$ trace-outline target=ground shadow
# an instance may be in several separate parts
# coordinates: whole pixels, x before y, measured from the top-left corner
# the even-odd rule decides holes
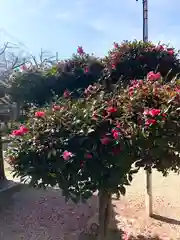
[[[0,239],[8,239],[19,240],[19,236],[23,237],[23,239],[65,239],[63,240],[73,239],[74,233],[78,234],[80,230],[86,227],[88,221],[97,211],[97,196],[94,195],[86,204],[80,203],[76,204],[71,201],[65,202],[65,200],[60,189],[49,188],[45,190],[41,189],[33,189],[28,186],[24,184],[20,191],[11,193],[5,196],[5,201],[1,205],[0,212]],[[33,238],[29,237],[33,232]],[[1,238],[2,234],[3,238]],[[39,236],[43,236],[42,238]]]
[[[157,214],[153,214],[151,217],[157,220],[171,224],[180,225],[180,220],[178,220],[171,218],[165,217]]]
[[[127,240],[161,240],[164,239],[159,236],[157,235],[150,236],[149,234],[148,236],[142,235],[133,236],[131,233],[126,232],[122,230],[117,228],[119,221],[115,219],[117,214],[114,209],[115,209],[115,205],[112,204],[111,212],[112,216],[111,223],[110,222],[110,227],[108,239],[109,240],[113,239],[114,240],[124,240],[122,239]]]

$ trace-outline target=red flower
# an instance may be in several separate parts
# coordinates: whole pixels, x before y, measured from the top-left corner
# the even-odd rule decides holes
[[[101,138],[100,140],[103,145],[108,145],[110,143],[111,139],[110,138],[105,136],[106,137]]]
[[[164,46],[162,45],[158,45],[156,48],[156,50],[163,51],[164,50]]]
[[[174,50],[173,49],[169,49],[168,51],[167,49],[167,53],[170,55],[174,55]]]
[[[43,118],[45,116],[45,112],[40,112],[42,111],[38,112],[35,112],[35,117],[39,118]]]
[[[134,92],[132,89],[130,92],[129,90],[129,95],[132,96]]]
[[[29,132],[29,129],[27,127],[23,126],[21,126],[19,130],[24,134]]]
[[[64,96],[65,98],[69,98],[70,96],[70,92],[67,90],[64,91]]]
[[[159,109],[153,109],[149,111],[149,114],[153,117],[154,117],[160,114],[161,110]]]
[[[89,68],[87,67],[84,68],[84,73],[88,73],[89,72]]]
[[[114,64],[111,65],[112,69],[116,70],[114,69],[116,69],[116,65]]]
[[[82,47],[83,46],[78,46],[77,53],[80,55],[84,55],[84,51]]]
[[[62,106],[54,105],[53,108],[54,111],[59,111],[60,110],[64,108]]]
[[[92,157],[92,154],[88,153],[86,155],[85,153],[85,158],[90,159],[92,159],[93,155]]]
[[[115,129],[113,129],[112,132],[114,139],[118,140],[119,138],[119,131]]]
[[[11,135],[14,136],[22,136],[23,134],[24,133],[20,130],[13,130]]]
[[[150,110],[146,110],[142,113],[145,115],[149,115],[153,117],[154,117],[160,114],[161,112],[161,110],[159,109],[152,109]]]
[[[41,111],[37,111],[39,112],[35,112],[35,117],[39,118],[43,118],[45,116],[45,112]]]
[[[161,78],[161,74],[159,73],[155,73],[152,71],[147,74],[147,79],[150,81],[155,81]]]
[[[118,43],[114,42],[114,48],[118,49],[117,48],[119,47],[119,44]]]
[[[113,113],[117,112],[117,108],[113,107],[108,107],[107,110],[108,113]]]
[[[176,86],[175,91],[178,93],[180,93],[180,88],[179,90]]]
[[[68,151],[64,151],[63,156],[64,160],[68,160],[74,155],[72,153]]]
[[[131,92],[134,91],[134,87],[132,86],[130,87],[129,88],[130,93]]]
[[[154,119],[148,119],[145,121],[145,125],[147,125],[147,126],[156,124],[158,122]]]

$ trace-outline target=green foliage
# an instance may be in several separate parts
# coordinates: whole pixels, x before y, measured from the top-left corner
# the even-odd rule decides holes
[[[109,68],[110,72],[111,79],[116,82],[120,79],[125,85],[129,84],[129,80],[136,79],[142,79],[146,76],[149,71],[153,71],[155,70],[161,73],[165,81],[169,81],[180,72],[180,65],[178,55],[173,48],[169,48],[165,45],[155,45],[150,42],[146,43],[139,41],[132,41],[134,42],[125,41],[121,44],[114,43],[114,48],[110,51],[108,55],[104,60],[105,64]]]
[[[11,79],[9,93],[14,101],[24,104],[28,103],[37,105],[41,106],[47,103],[51,102],[56,94],[59,98],[66,89],[73,91],[77,90],[82,88],[83,89],[95,81],[98,81],[102,68],[101,61],[94,57],[84,53],[85,54],[79,55],[73,55],[72,59],[60,62],[53,66],[49,68],[44,68],[40,69],[35,67],[31,68],[25,68],[25,70],[20,72],[15,72]]]
[[[179,158],[180,140],[180,121],[179,117],[180,101],[180,92],[179,83],[164,83],[163,79],[159,79],[160,75],[152,72],[148,74],[146,81],[133,81],[129,87],[125,88],[118,87],[112,92],[108,92],[100,85],[89,86],[84,93],[84,97],[76,99],[72,98],[70,94],[65,97],[60,98],[57,104],[37,111],[32,109],[31,116],[26,124],[26,127],[22,126],[19,130],[13,131],[12,143],[8,153],[11,165],[13,166],[14,175],[21,177],[22,182],[28,179],[33,186],[57,186],[62,189],[65,196],[76,201],[88,199],[96,190],[105,190],[110,193],[125,194],[125,186],[129,184],[132,180],[132,175],[138,171],[139,167],[147,168],[151,167],[156,169],[166,175],[170,169],[178,173],[180,164]],[[132,168],[136,165],[135,169]]]
[[[125,41],[121,45],[115,43],[113,48],[105,58],[99,59],[91,55],[86,54],[80,46],[78,49],[78,54],[74,54],[71,59],[59,62],[51,67],[41,67],[37,66],[32,68],[25,67],[24,70],[13,75],[9,92],[15,102],[34,104],[41,106],[52,101],[56,94],[59,98],[67,88],[70,91],[74,92],[74,97],[79,97],[82,91],[90,85],[99,81],[106,83],[107,86],[109,82],[116,83],[120,80],[125,86],[133,79],[143,79],[149,71],[155,70],[161,73],[165,81],[169,81],[180,72],[180,66],[178,58],[178,55],[173,48],[169,48],[165,45],[155,45],[150,42],[145,44],[141,41],[135,41],[131,42]]]
[[[18,103],[24,104],[31,103],[36,104],[41,106],[51,99],[52,99],[53,94],[52,93],[50,88],[49,90],[48,79],[42,70],[38,69],[31,69],[26,71],[20,72],[16,72],[11,76],[10,83],[9,93],[14,101]]]
[[[54,186],[58,185],[63,190],[65,197],[69,197],[75,201],[85,199],[91,196],[96,190],[107,189],[109,192],[126,194],[123,186],[129,184],[132,179],[131,166],[133,162],[133,147],[125,131],[119,132],[118,137],[113,137],[114,131],[118,131],[117,120],[120,120],[121,113],[123,110],[118,103],[118,113],[113,114],[113,108],[109,108],[109,101],[113,99],[113,95],[105,94],[101,88],[97,86],[95,91],[87,97],[76,100],[69,98],[61,98],[58,105],[41,110],[31,117],[25,126],[30,130],[27,132],[13,131],[14,136],[12,144],[9,148],[9,154],[14,170],[15,176],[20,176],[23,182],[29,177],[33,186],[45,186],[49,185]]]

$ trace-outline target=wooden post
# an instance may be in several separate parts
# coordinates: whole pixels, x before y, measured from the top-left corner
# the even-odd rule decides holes
[[[110,217],[111,211],[110,213],[111,207],[111,194],[108,193],[108,192],[101,190],[99,192],[99,227],[98,240],[105,240],[107,236],[109,223]]]
[[[2,136],[0,131],[0,180],[5,180],[6,179],[5,175],[4,164],[3,153],[3,149]]]
[[[145,192],[146,196],[146,208],[149,216],[150,218],[153,214],[153,203],[152,188],[152,171],[153,170],[149,169],[147,170],[146,171],[146,194]]]

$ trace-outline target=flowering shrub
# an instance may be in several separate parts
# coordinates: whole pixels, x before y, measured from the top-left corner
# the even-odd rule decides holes
[[[22,105],[29,104],[33,103],[34,104],[42,106],[45,103],[52,99],[53,94],[50,88],[49,89],[49,84],[48,82],[49,78],[44,74],[44,70],[38,69],[25,69],[24,71],[20,72],[14,72],[9,81],[10,85],[8,92],[11,96],[12,100]]]
[[[142,79],[146,76],[148,72],[156,70],[158,72],[163,76],[165,81],[169,81],[180,72],[180,66],[178,58],[178,55],[175,50],[164,45],[155,45],[151,43],[144,43],[140,41],[128,42],[126,41],[121,44],[115,43],[113,48],[106,57],[99,59],[91,55],[86,54],[83,48],[79,46],[76,54],[74,54],[72,58],[64,61],[61,61],[52,67],[32,68],[25,67],[21,68],[21,72],[17,72],[13,75],[9,92],[13,100],[22,104],[27,103],[32,103],[36,105],[41,106],[52,101],[56,94],[59,98],[67,88],[70,92],[74,92],[75,98],[82,94],[78,89],[84,90],[89,85],[99,81],[106,80],[106,84],[109,84],[109,81],[115,83],[120,79],[126,86],[131,79]]]
[[[114,43],[114,48],[110,51],[108,55],[104,60],[104,61],[108,68],[111,74],[111,77],[115,83],[121,78],[122,82],[129,85],[129,80],[134,79],[140,79],[145,77],[149,71],[152,71],[156,69],[156,71],[160,72],[162,76],[167,78],[164,80],[170,80],[180,72],[179,64],[178,55],[173,48],[169,48],[164,45],[155,45],[150,42],[148,43],[144,43],[140,41],[136,41],[130,42],[126,41],[121,44]]]
[[[8,153],[14,160],[11,164],[13,165],[15,175],[22,177],[23,182],[29,175],[34,186],[41,185],[45,186],[50,184],[52,186],[58,185],[63,190],[65,195],[75,200],[81,198],[85,199],[89,197],[98,189],[106,189],[112,193],[117,193],[122,192],[124,195],[124,184],[128,184],[132,178],[130,170],[134,159],[132,155],[133,154],[131,142],[129,141],[128,132],[118,124],[121,120],[121,114],[123,110],[120,103],[116,104],[113,100],[113,95],[106,95],[103,91],[100,86],[92,86],[93,91],[89,90],[88,96],[85,90],[85,97],[77,100],[65,97],[61,98],[59,102],[49,108],[34,112],[27,124],[12,132],[13,141]]]
[[[100,196],[100,215],[106,216],[111,194],[115,193],[119,196],[121,194],[125,194],[125,186],[129,184],[132,180],[133,174],[137,172],[140,167],[148,169],[154,168],[166,175],[170,169],[178,173],[180,165],[179,157],[180,141],[180,117],[179,113],[180,109],[180,87],[178,83],[172,83],[164,84],[162,79],[160,73],[150,72],[147,76],[147,80],[133,80],[130,85],[125,89],[118,87],[112,92],[107,92],[99,85],[89,86],[84,92],[84,97],[74,99],[70,93],[66,90],[63,97],[56,104],[35,112],[30,118],[26,125],[12,132],[12,142],[8,149],[9,161],[13,168],[14,176],[20,177],[22,182],[28,180],[34,187],[39,186],[57,186],[62,189],[65,196],[75,201],[86,200],[98,189]],[[106,219],[100,217],[101,232],[102,234],[107,227],[104,223]]]
[[[15,72],[11,78],[11,85],[9,91],[12,98],[15,102],[19,102],[23,104],[28,103],[32,103],[41,106],[52,101],[56,94],[59,98],[66,89],[73,91],[86,88],[89,84],[93,83],[99,79],[103,67],[100,60],[96,58],[85,53],[82,47],[78,47],[77,54],[74,54],[72,58],[68,60],[59,62],[55,65],[49,68],[41,68],[43,69],[33,68],[30,69],[26,68],[19,72]],[[79,96],[78,92],[76,95]]]
[[[133,126],[137,140],[133,140],[137,147],[136,152],[140,158],[136,163],[137,166],[146,167],[144,168],[152,167],[166,175],[170,169],[178,173],[180,164],[179,160],[180,138],[179,140],[180,124],[179,125],[180,117],[179,113],[180,99],[180,92],[178,83],[163,84],[163,79],[158,79],[161,74],[150,72],[147,76],[147,81],[137,80],[131,82],[131,86],[126,89],[129,100],[126,106],[126,115],[128,118],[130,113],[135,125]]]

